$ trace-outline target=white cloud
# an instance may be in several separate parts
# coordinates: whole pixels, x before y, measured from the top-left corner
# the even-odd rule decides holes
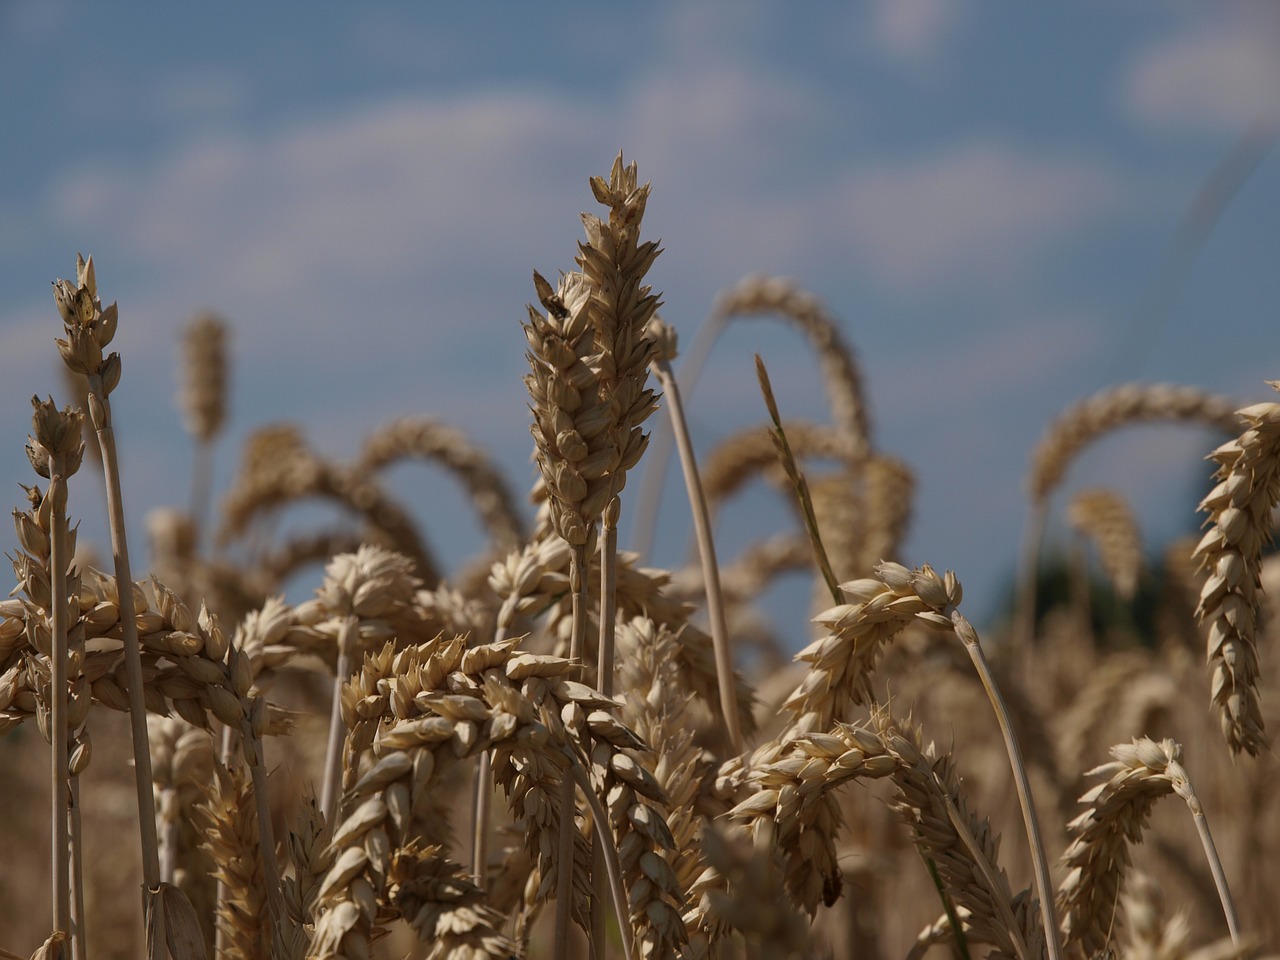
[[[872,15],[872,35],[880,47],[896,57],[919,64],[933,57],[950,33],[960,12],[958,0],[877,0]]]
[[[1050,245],[1117,209],[1122,197],[1120,179],[1100,162],[1080,155],[1036,153],[998,141],[976,140],[935,155],[896,164],[883,164],[851,171],[837,190],[835,206],[858,256],[878,280],[902,292],[929,290],[940,286],[1003,283],[1023,274]]]
[[[1201,22],[1144,50],[1135,60],[1123,82],[1123,101],[1129,112],[1145,123],[1164,128],[1236,132],[1261,117],[1280,120],[1280,19],[1274,6],[1236,7],[1229,8],[1239,15],[1224,15],[1210,23]]]

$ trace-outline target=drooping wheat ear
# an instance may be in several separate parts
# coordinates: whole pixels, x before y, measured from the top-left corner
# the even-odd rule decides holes
[[[502,552],[518,548],[527,538],[519,510],[504,478],[490,458],[460,431],[427,418],[402,418],[381,427],[367,438],[356,465],[357,470],[378,471],[410,458],[436,462],[457,476],[463,483],[492,540],[494,548]]]
[[[1197,424],[1234,434],[1238,431],[1238,421],[1234,415],[1236,404],[1228,399],[1190,387],[1162,384],[1126,384],[1096,393],[1072,405],[1048,427],[1032,454],[1028,488],[1032,511],[1025,530],[1018,589],[1017,632],[1020,650],[1030,641],[1035,613],[1035,580],[1047,511],[1047,501],[1064,476],[1071,462],[1080,450],[1103,434],[1132,424],[1164,421]]]
[[[995,956],[1033,960],[1043,955],[1044,943],[1039,911],[1033,897],[1012,895],[1005,872],[998,864],[997,843],[987,820],[970,812],[950,754],[939,755],[932,744],[922,749],[919,729],[903,728],[882,712],[877,718],[885,748],[898,762],[898,771],[893,775],[899,796],[891,803],[898,819],[912,828],[915,842],[923,857],[935,864],[944,889],[960,909],[968,911],[968,939],[992,944]]]
[[[756,475],[762,474],[777,486],[787,484],[786,473],[779,464],[772,429],[767,425],[757,425],[731,435],[714,448],[707,458],[701,473],[701,480],[709,503],[713,510],[739,490]],[[847,437],[828,425],[799,420],[786,420],[783,425],[796,457],[830,459],[853,465],[855,449]]]
[[[429,584],[439,581],[438,568],[425,541],[404,508],[363,472],[323,460],[307,446],[295,426],[277,425],[260,430],[246,441],[241,468],[233,487],[222,502],[222,525],[218,537],[223,544],[236,537],[245,536],[263,517],[306,498],[320,498],[334,503],[360,516],[374,533],[396,551],[410,557],[417,567],[417,575]]]
[[[421,582],[412,576],[413,564],[410,559],[377,546],[364,545],[356,553],[338,555],[327,565],[325,581],[317,592],[316,603],[335,639],[338,652],[333,688],[329,736],[323,781],[321,808],[326,821],[335,823],[338,812],[339,786],[342,774],[341,759],[346,730],[342,716],[342,689],[361,653],[374,641],[384,641],[394,630],[393,621],[406,613]]]
[[[1073,498],[1068,509],[1068,521],[1084,536],[1094,543],[1103,570],[1119,596],[1127,600],[1133,600],[1143,569],[1143,556],[1141,536],[1134,516],[1125,499],[1113,491],[1100,488],[1092,488],[1078,492]]]
[[[1096,393],[1076,403],[1060,415],[1047,429],[1033,452],[1028,486],[1032,503],[1041,503],[1047,499],[1060,482],[1077,453],[1102,434],[1136,423],[1163,421],[1199,424],[1233,434],[1238,431],[1238,421],[1235,416],[1236,404],[1226,398],[1191,387],[1163,384],[1127,384]]]
[[[842,821],[833,793],[835,787],[855,779],[876,779],[894,774],[898,762],[889,755],[879,735],[863,728],[837,723],[830,733],[812,732],[762,745],[750,758],[746,767],[746,799],[740,801],[729,815],[749,826],[756,837],[771,835],[783,861],[786,885],[793,902],[812,916],[820,903],[830,906],[840,895],[842,874],[836,859],[835,838]]]
[[[339,554],[356,552],[367,539],[350,529],[332,529],[292,537],[260,557],[257,564],[260,578],[268,593],[281,588],[288,580],[304,568],[317,563],[326,563],[333,557]]]
[[[1271,538],[1272,513],[1280,496],[1280,403],[1260,403],[1238,411],[1248,429],[1236,439],[1217,448],[1210,457],[1219,465],[1213,477],[1219,482],[1199,506],[1210,517],[1210,526],[1193,553],[1207,577],[1202,589],[1196,615],[1208,628],[1208,658],[1211,674],[1211,697],[1232,752],[1256,755],[1267,746],[1258,696],[1258,655],[1255,637],[1260,592],[1259,581],[1262,546]],[[1280,390],[1280,381],[1270,385]]]
[[[219,904],[217,922],[222,934],[222,956],[234,960],[255,960],[268,955],[271,938],[271,921],[261,860],[258,854],[260,839],[252,786],[239,766],[228,769],[218,761],[215,765],[216,776],[208,788],[207,799],[195,809],[205,835],[202,847],[214,863],[214,876],[225,888],[227,895]]]
[[[721,571],[721,585],[726,597],[733,603],[742,603],[752,600],[779,575],[791,571],[812,568],[813,558],[811,546],[805,534],[788,533],[755,542],[744,549],[735,559],[732,565]],[[694,581],[690,576],[694,571],[680,571],[679,589],[672,592],[683,598],[701,589],[701,579]]]
[[[674,844],[661,854],[674,876],[674,887],[664,891],[650,878],[658,893],[680,904],[681,892],[690,890],[705,866],[698,837],[702,820],[695,808],[707,765],[701,750],[693,743],[693,731],[686,722],[687,708],[694,696],[679,668],[676,657],[678,642],[669,630],[639,616],[622,625],[619,631],[619,684],[624,693],[621,717],[647,745],[637,756],[668,798],[666,828]]]
[[[165,882],[172,883],[185,894],[199,916],[213,918],[215,909],[216,893],[205,855],[201,852],[200,835],[194,814],[196,806],[203,800],[214,778],[214,747],[209,731],[194,727],[179,719],[150,714],[148,720],[152,751],[154,787],[160,824],[161,872]]]
[[[788,730],[791,735],[829,730],[835,722],[852,720],[852,707],[872,702],[871,679],[875,663],[886,643],[915,620],[951,630],[950,610],[962,600],[962,587],[950,570],[940,577],[927,565],[913,570],[889,561],[876,567],[873,577],[849,581],[839,588],[849,602],[825,611],[814,619],[829,632],[796,655],[796,659],[812,665],[804,680],[783,705],[794,715]]]
[[[872,447],[871,432],[867,406],[863,396],[862,380],[852,348],[846,342],[836,318],[830,314],[820,300],[797,287],[793,282],[782,278],[750,276],[720,295],[705,326],[712,338],[733,318],[773,314],[794,325],[810,340],[821,367],[829,398],[833,422],[853,445],[857,462],[865,459]]]
[[[119,353],[103,354],[114,337],[119,315],[114,303],[104,309],[98,297],[93,262],[77,255],[77,277],[75,285],[61,279],[54,282],[54,298],[63,322],[66,339],[55,340],[65,363],[72,371],[88,377],[88,414],[97,434],[102,457],[116,581],[126,584],[132,583],[126,537],[120,474],[109,395],[121,381],[121,363]],[[131,724],[141,839],[144,884],[149,892],[158,888],[160,880],[144,701],[144,681],[131,592],[125,590],[120,599]]]
[[[1160,743],[1142,738],[1110,748],[1114,760],[1089,772],[1105,780],[1080,797],[1089,808],[1067,826],[1074,837],[1063,858],[1069,873],[1059,888],[1058,897],[1064,943],[1075,957],[1092,957],[1107,946],[1111,915],[1130,865],[1128,845],[1141,842],[1143,828],[1157,799],[1174,792],[1185,799],[1192,813],[1214,877],[1233,939],[1239,940],[1238,923],[1200,804],[1181,765],[1182,747],[1168,738]]]

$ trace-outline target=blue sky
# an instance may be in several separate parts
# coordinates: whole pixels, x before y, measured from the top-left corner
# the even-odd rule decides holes
[[[1180,221],[1217,162],[1253,123],[1276,121],[1280,73],[1280,13],[1268,2],[1029,5],[933,0],[864,3],[438,4],[99,4],[2,0],[0,14],[0,429],[3,485],[19,504],[31,393],[58,391],[50,279],[71,273],[76,250],[94,253],[103,294],[120,302],[124,379],[116,400],[131,513],[186,500],[191,456],[173,405],[178,330],[198,309],[213,308],[234,323],[234,418],[219,450],[218,480],[225,484],[244,434],[267,421],[297,420],[322,451],[350,456],[366,431],[398,414],[431,415],[466,429],[524,488],[531,475],[521,322],[534,268],[549,274],[571,266],[590,175],[604,173],[620,147],[654,185],[644,229],[666,248],[650,275],[687,345],[719,290],[754,272],[792,276],[841,316],[865,374],[878,446],[912,464],[920,492],[906,559],[958,570],[974,618],[988,617],[1015,555],[1024,514],[1026,461],[1045,424],[1069,402],[1122,379],[1172,380],[1259,401],[1280,373],[1275,310],[1280,298],[1280,156],[1268,153],[1222,214],[1158,321],[1134,327]],[[763,418],[749,355],[764,352],[785,415],[823,417],[813,358],[792,331],[749,320],[724,336],[691,403],[700,448]],[[1151,544],[1189,527],[1211,437],[1150,429],[1104,444],[1077,463],[1070,485],[1112,484],[1137,501]],[[455,563],[474,552],[476,528],[447,482],[412,469],[393,478],[442,553]],[[726,552],[787,522],[759,496],[725,517]],[[685,532],[672,485],[658,561],[682,557]],[[84,482],[78,506],[87,538],[102,538],[97,489]]]

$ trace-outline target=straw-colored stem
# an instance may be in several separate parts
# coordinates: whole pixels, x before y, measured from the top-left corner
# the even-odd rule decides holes
[[[567,957],[572,902],[574,863],[575,803],[573,782],[566,778],[561,785],[560,801],[561,819],[558,852],[558,868],[555,923],[553,941],[553,956],[559,960]],[[573,545],[570,556],[570,584],[572,611],[570,646],[570,660],[576,664],[581,664],[584,643],[587,611],[586,578],[583,571],[586,566],[586,554],[583,546]]]
[[[481,754],[475,775],[474,794],[472,842],[472,877],[478,887],[485,890],[485,870],[487,858],[487,840],[490,812],[490,802],[494,785],[491,752],[487,750]]]
[[[68,825],[71,799],[69,781],[68,744],[68,642],[66,568],[66,502],[67,490],[61,458],[55,456],[47,496],[51,498],[50,575],[51,594],[52,670],[51,722],[53,746],[51,764],[52,829],[51,862],[53,909],[53,929],[71,935]]]
[[[200,555],[202,537],[207,524],[212,496],[212,485],[213,445],[208,439],[197,438],[194,445],[191,496],[191,517],[193,533],[193,545],[196,556]]]
[[[1027,679],[1024,670],[1029,669],[1031,646],[1034,641],[1039,561],[1041,547],[1047,520],[1047,505],[1043,502],[1035,502],[1032,507],[1025,529],[1019,571],[1014,617],[1013,639],[1009,662],[1015,676]]]
[[[1034,870],[1034,874],[1049,960],[1062,960],[1062,950],[1056,914],[1053,885],[1049,872],[1048,862],[1023,758],[1002,696],[996,686],[976,632],[964,616],[957,611],[951,614],[955,632],[966,648],[991,703],[1004,739],[1025,824]]]
[[[813,505],[806,481],[801,471],[786,436],[766,368],[758,353],[755,357],[757,375],[765,404],[774,427],[774,435],[781,463],[795,490],[806,529],[813,548],[816,562],[834,603],[842,603],[842,596],[821,538]]]
[[[623,946],[625,960],[632,960],[632,935],[629,920],[626,892],[623,886],[619,853],[607,826],[609,820],[595,792],[583,762],[569,746],[565,745],[564,750],[570,761],[571,770],[580,787],[596,821],[602,827],[598,832],[607,873],[610,892]],[[600,955],[603,956],[603,942]]]
[[[259,849],[262,861],[264,885],[272,920],[273,927],[282,929],[286,919],[286,910],[283,898],[280,872],[276,855],[267,784],[267,773],[264,759],[262,738],[254,731],[253,716],[246,716],[241,722],[241,736],[245,744],[249,746],[250,768],[259,832]],[[265,709],[265,702],[259,699],[254,706],[255,712]]]
[[[740,754],[743,750],[743,739],[740,727],[734,685],[734,674],[723,599],[708,510],[676,380],[667,361],[658,359],[654,365],[666,399],[693,516],[707,598],[709,622],[716,662],[721,709],[732,750]]]
[[[74,774],[70,780],[70,801],[68,824],[71,858],[71,940],[72,960],[87,960],[87,941],[85,931],[85,914],[82,838],[83,834],[80,801],[80,777]]]
[[[600,538],[600,571],[601,575],[598,650],[596,684],[601,693],[609,697],[613,696],[615,650],[618,523],[620,508],[620,500],[616,495],[606,507],[602,516],[602,534]],[[603,960],[605,939],[605,916],[603,906],[607,891],[608,881],[605,875],[601,834],[607,827],[607,822],[597,822],[592,836],[592,874],[594,889],[590,910],[590,936],[593,958]]]
[[[144,696],[144,682],[137,629],[116,443],[110,419],[110,404],[102,387],[100,375],[90,376],[91,401],[89,405],[101,450],[119,608],[119,619],[124,647],[134,759],[143,873],[145,912],[150,915],[160,881],[157,830],[152,785],[152,773]]]
[[[333,686],[330,722],[323,779],[322,810],[326,823],[334,823],[341,790],[342,764],[342,747],[345,740],[346,732],[341,710],[341,690],[351,674],[352,649],[358,630],[358,620],[354,617],[346,617],[340,629],[338,639],[338,656]]]
[[[1238,944],[1241,937],[1238,917],[1227,882],[1224,870],[1209,829],[1208,823],[1198,798],[1187,783],[1184,789],[1186,801],[1191,811],[1195,825],[1199,835],[1223,909],[1230,935],[1234,943]]]

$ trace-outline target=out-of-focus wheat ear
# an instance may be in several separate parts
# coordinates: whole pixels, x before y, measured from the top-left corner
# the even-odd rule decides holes
[[[1068,520],[1080,533],[1094,544],[1102,568],[1118,595],[1126,600],[1133,600],[1143,571],[1143,553],[1141,537],[1136,520],[1125,499],[1114,491],[1100,488],[1093,488],[1076,493],[1068,508]]]
[[[871,569],[876,563],[886,560],[897,560],[911,520],[915,487],[915,474],[906,463],[890,455],[876,454],[870,457],[864,470],[865,477],[862,504],[865,532],[859,569]]]
[[[746,428],[725,438],[709,454],[701,471],[701,477],[709,507],[713,515],[724,501],[735,494],[756,476],[761,475],[776,485],[785,487],[788,479],[778,460],[774,429],[772,425],[764,424]],[[783,427],[796,457],[829,459],[843,462],[852,471],[855,465],[853,444],[833,426],[793,418],[783,422]]]
[[[356,469],[379,471],[411,458],[437,463],[458,477],[465,487],[490,536],[495,549],[504,553],[520,547],[527,539],[525,526],[505,478],[489,457],[458,430],[427,418],[402,418],[385,425],[372,433],[366,440],[356,464]]]
[[[870,423],[855,355],[840,331],[840,325],[819,300],[782,278],[747,277],[735,287],[720,294],[710,316],[702,325],[681,371],[686,391],[691,394],[715,342],[733,318],[773,314],[801,330],[810,340],[822,370],[834,424],[856,467],[864,461],[872,448]],[[665,432],[656,438],[642,487],[636,525],[640,535],[633,546],[643,557],[648,555],[662,487],[670,457],[671,440]]]
[[[1089,775],[1105,779],[1079,798],[1089,808],[1067,826],[1073,838],[1063,858],[1069,873],[1057,892],[1064,942],[1073,957],[1090,958],[1109,945],[1112,907],[1116,903],[1130,863],[1128,844],[1141,842],[1143,829],[1152,807],[1159,798],[1175,792],[1186,800],[1196,821],[1233,939],[1239,937],[1238,923],[1202,810],[1181,764],[1182,746],[1169,739],[1159,742],[1144,738],[1110,748],[1114,760],[1090,771]]]
[[[1024,533],[1023,551],[1019,565],[1018,608],[1015,612],[1015,648],[1024,659],[1027,646],[1033,638],[1035,610],[1035,580],[1047,516],[1047,502],[1079,451],[1105,433],[1137,423],[1175,422],[1214,428],[1233,436],[1238,430],[1238,421],[1234,414],[1237,404],[1226,398],[1186,386],[1134,383],[1106,389],[1073,404],[1049,425],[1032,454],[1028,485],[1031,510]]]
[[[193,438],[194,446],[190,512],[198,544],[206,526],[211,498],[212,462],[213,444],[225,421],[228,391],[228,367],[226,353],[227,325],[223,320],[211,314],[203,314],[194,318],[183,331],[178,401],[186,428]]]
[[[78,256],[76,284],[61,279],[54,282],[54,297],[63,322],[66,339],[55,340],[65,363],[72,371],[88,377],[88,410],[101,450],[116,580],[120,584],[132,584],[126,533],[120,473],[109,394],[120,384],[121,364],[119,353],[103,354],[114,337],[119,317],[115,303],[105,309],[97,295],[96,278],[91,256],[87,261]],[[132,593],[130,589],[119,590],[120,620],[124,642],[141,841],[145,901],[151,913],[152,893],[159,885],[158,849],[145,716],[144,683]]]
[[[823,544],[807,483],[788,441],[773,393],[766,368],[758,353],[755,357],[756,370],[763,398],[774,428],[774,438],[779,459],[793,487],[806,531],[809,535],[818,569],[826,584],[833,601],[838,603],[841,598],[839,587]]]
[[[51,633],[51,799],[51,863],[53,916],[54,928],[72,935],[71,908],[71,852],[69,831],[71,811],[69,736],[73,725],[69,718],[69,662],[68,635],[71,604],[79,599],[69,594],[67,578],[69,563],[67,521],[68,479],[78,470],[82,456],[82,414],[70,407],[60,412],[50,397],[47,403],[33,397],[33,431],[26,448],[30,462],[37,473],[50,481],[41,505],[47,507],[48,533],[49,626]],[[83,944],[74,952],[83,953]]]
[[[677,444],[698,543],[715,658],[720,708],[731,748],[736,753],[741,753],[744,747],[736,697],[734,673],[718,567],[708,511],[677,382],[671,370],[670,361],[677,355],[678,343],[675,331],[656,317],[651,324],[652,336],[657,345],[654,368],[665,395]]]
[[[1209,526],[1193,554],[1206,576],[1196,613],[1208,630],[1208,660],[1211,676],[1211,700],[1217,709],[1224,734],[1233,752],[1256,755],[1267,746],[1258,694],[1258,654],[1255,637],[1260,597],[1261,551],[1271,537],[1273,511],[1280,496],[1280,402],[1254,404],[1238,412],[1247,428],[1239,437],[1217,448],[1210,457],[1219,466],[1213,477],[1218,483],[1199,505],[1210,516]],[[1269,384],[1280,391],[1280,381]]]
[[[959,611],[953,611],[952,616],[955,634],[963,643],[975,667],[993,708],[1005,742],[1025,825],[1033,864],[1036,887],[1039,898],[1044,932],[1050,960],[1060,960],[1062,953],[1053,899],[1054,891],[1041,831],[1026,769],[1005,703],[996,685],[976,631]]]

